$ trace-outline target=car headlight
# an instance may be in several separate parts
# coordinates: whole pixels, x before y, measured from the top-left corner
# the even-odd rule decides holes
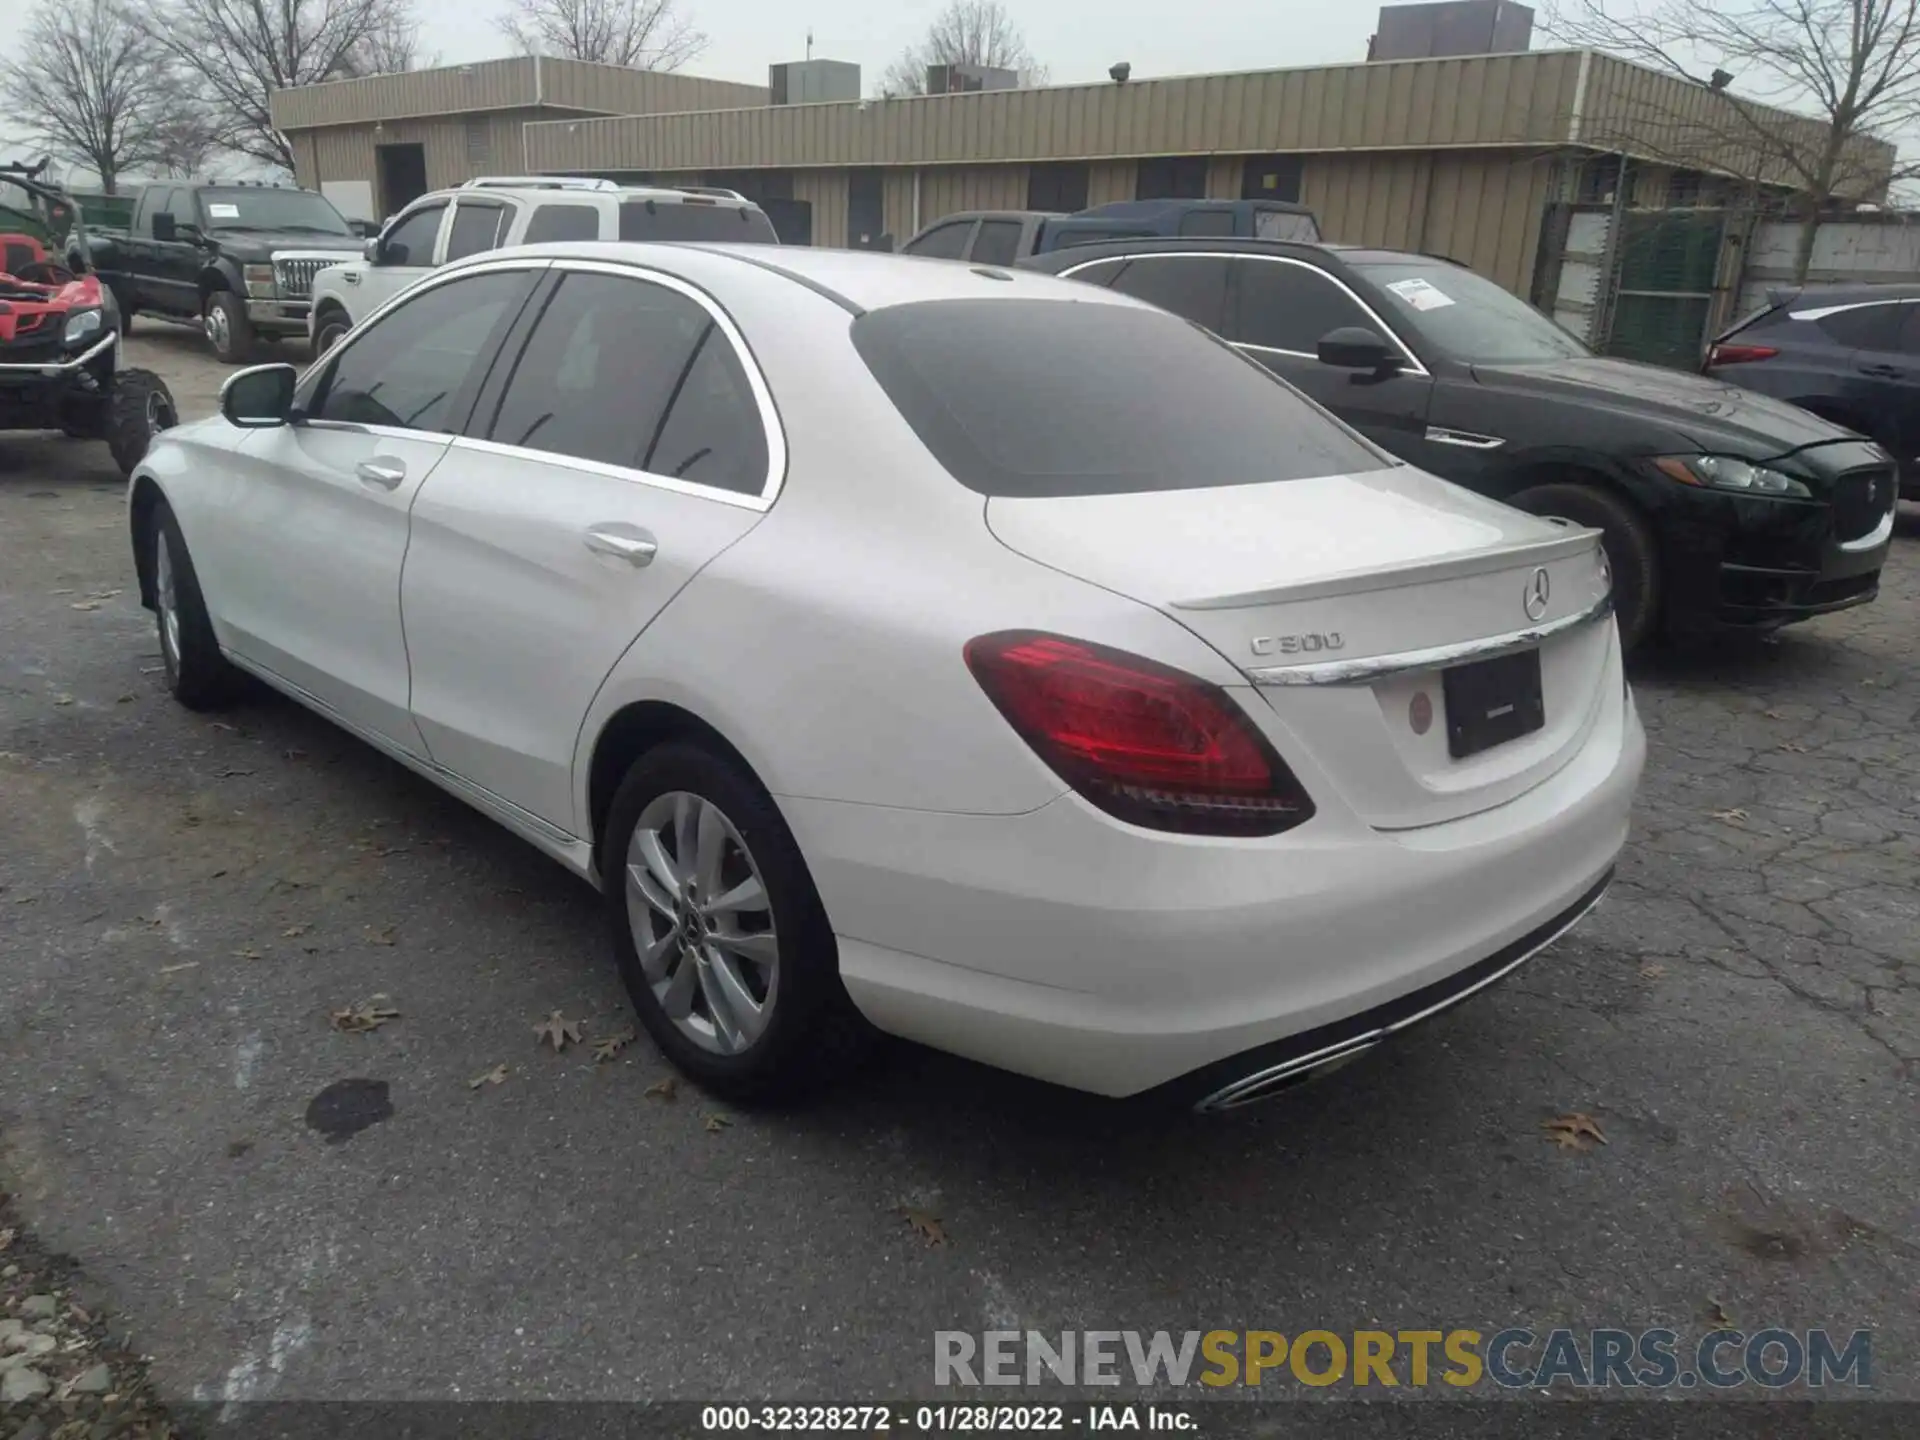
[[[102,309],[92,308],[73,312],[67,319],[63,334],[63,342],[70,345],[80,343],[101,332],[104,324]]]
[[[248,264],[243,267],[243,274],[248,296],[256,298],[273,298],[276,293],[276,281],[274,267],[270,264]]]
[[[1803,482],[1780,471],[1729,457],[1712,455],[1658,456],[1654,461],[1655,466],[1669,477],[1687,485],[1777,497],[1811,498],[1811,492]]]

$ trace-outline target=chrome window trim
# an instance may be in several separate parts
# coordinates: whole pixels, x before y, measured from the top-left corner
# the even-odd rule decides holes
[[[1492,637],[1367,658],[1252,669],[1247,672],[1257,685],[1294,686],[1360,685],[1401,674],[1427,671],[1509,655],[1537,647],[1550,638],[1576,630],[1612,615],[1613,604],[1611,592],[1583,610],[1563,618]]]
[[[1430,373],[1397,332],[1370,304],[1339,277],[1321,267],[1293,257],[1230,251],[1181,250],[1177,251],[1143,251],[1121,256],[1098,257],[1059,272],[1061,278],[1069,278],[1080,271],[1103,261],[1116,259],[1137,260],[1160,258],[1224,258],[1229,260],[1254,261],[1286,265],[1310,272],[1335,286],[1357,305],[1378,326],[1382,336],[1399,349],[1407,363],[1398,373],[1430,378]],[[1317,355],[1249,342],[1228,340],[1236,347],[1317,360]]]
[[[1790,319],[1806,321],[1817,321],[1832,315],[1866,308],[1920,304],[1920,297],[1889,297],[1844,303],[1787,312]]]
[[[451,448],[545,464],[621,480],[764,513],[772,501],[762,496],[705,485],[641,470],[590,460],[559,452],[541,450],[464,436],[452,436]]]

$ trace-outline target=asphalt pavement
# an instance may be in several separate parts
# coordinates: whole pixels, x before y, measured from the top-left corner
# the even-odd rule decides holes
[[[150,1356],[159,1389],[182,1398],[813,1398],[931,1395],[938,1330],[1677,1328],[1871,1328],[1876,1394],[1920,1400],[1920,753],[1919,749],[1920,511],[1904,515],[1878,603],[1752,644],[1653,659],[1634,678],[1652,749],[1634,832],[1610,900],[1586,925],[1504,985],[1323,1083],[1224,1119],[1156,1119],[903,1046],[857,1089],[795,1114],[739,1113],[679,1084],[646,1039],[616,1045],[633,1027],[587,888],[456,801],[289,703],[264,695],[217,719],[188,714],[163,696],[152,619],[136,602],[121,485],[103,446],[0,434],[0,1180],[43,1245],[76,1257],[85,1289]],[[188,333],[150,327],[128,348],[168,377],[189,416],[208,412],[223,371]],[[1593,1117],[1606,1142],[1562,1149],[1542,1125],[1568,1113]],[[557,1053],[535,1032],[554,1011],[582,1027]],[[335,1028],[335,1012],[358,1012],[374,1029]]]

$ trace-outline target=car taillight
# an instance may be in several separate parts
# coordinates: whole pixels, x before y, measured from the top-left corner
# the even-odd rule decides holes
[[[1712,366],[1754,362],[1773,358],[1780,353],[1776,347],[1760,345],[1732,344],[1719,343],[1712,346],[1709,353],[1708,364]]]
[[[1205,681],[1146,659],[1088,642],[1028,630],[979,636],[965,646],[965,662],[988,696],[1019,735],[1077,792],[1114,817],[1146,828],[1199,834],[1271,836],[1311,819],[1315,807],[1289,769],[1225,692]]]

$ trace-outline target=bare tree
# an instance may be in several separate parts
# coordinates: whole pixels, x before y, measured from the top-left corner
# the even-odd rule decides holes
[[[289,141],[273,127],[269,103],[273,91],[346,78],[362,73],[355,66],[374,37],[412,31],[411,0],[172,0],[147,13],[148,30],[191,78],[212,115],[221,149],[291,172],[295,165]]]
[[[1663,160],[1736,177],[1756,192],[1770,186],[1790,193],[1802,222],[1795,260],[1795,280],[1804,281],[1821,221],[1837,198],[1876,198],[1893,182],[1920,172],[1920,166],[1901,166],[1888,139],[1920,123],[1920,0],[1659,0],[1652,9],[1624,11],[1615,0],[1566,0],[1548,22],[1549,33],[1572,44],[1604,50],[1704,87],[1670,113],[1647,101],[1623,120],[1623,142]]]
[[[95,171],[106,193],[114,193],[121,175],[150,161],[171,94],[169,58],[117,0],[47,0],[23,26],[0,60],[0,98],[11,125],[44,144],[60,158]]]
[[[219,130],[212,117],[183,94],[156,127],[154,145],[148,164],[156,173],[169,178],[187,178],[203,174],[211,157],[219,147]]]
[[[707,37],[676,11],[675,0],[514,0],[510,9],[496,24],[520,51],[655,71],[678,70],[707,47]]]
[[[409,14],[399,13],[371,32],[363,43],[347,58],[345,78],[400,73],[438,65],[440,58],[438,53],[422,53],[419,48],[419,25]]]
[[[880,84],[881,93],[888,96],[919,95],[927,93],[927,69],[934,65],[966,64],[1018,70],[1030,84],[1044,81],[1046,74],[1029,49],[1023,35],[999,0],[953,0],[936,16],[922,40],[902,53],[883,73]]]

